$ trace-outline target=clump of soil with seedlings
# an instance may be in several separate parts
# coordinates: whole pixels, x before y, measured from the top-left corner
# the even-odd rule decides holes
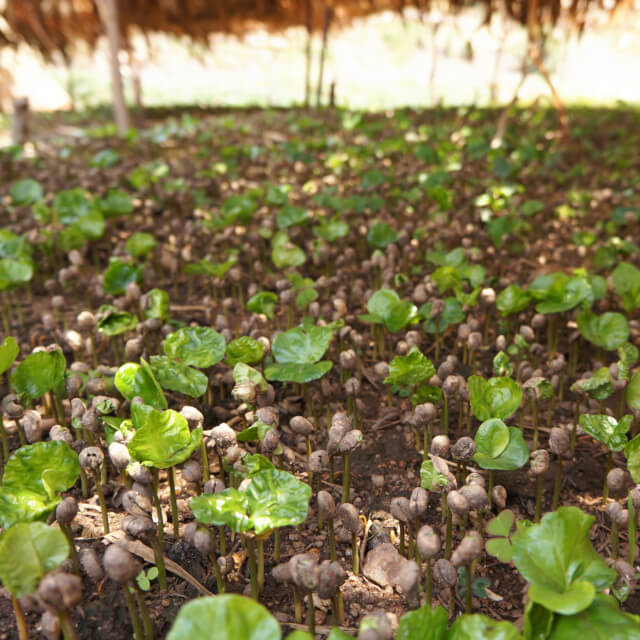
[[[156,113],[149,127],[116,139],[109,127],[87,128],[72,139],[50,132],[25,146],[0,149],[3,180],[0,209],[0,401],[0,638],[176,640],[237,635],[232,622],[242,619],[247,636],[278,640],[284,635],[387,640],[603,637],[640,639],[638,522],[640,514],[640,186],[637,113],[621,110],[570,110],[571,138],[559,137],[555,113],[537,107],[514,111],[501,141],[494,138],[498,112],[467,108],[379,113],[271,109]]]

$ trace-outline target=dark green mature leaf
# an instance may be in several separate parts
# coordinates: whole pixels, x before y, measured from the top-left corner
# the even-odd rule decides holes
[[[0,490],[0,526],[7,528],[19,522],[45,519],[60,502],[59,493],[68,489],[78,480],[80,469],[77,454],[63,441],[47,441],[21,447],[10,457],[6,465]]]
[[[507,419],[520,407],[522,400],[522,391],[518,384],[510,378],[505,376],[485,380],[480,376],[473,375],[469,378],[468,382],[472,411],[479,420],[483,421],[493,418]]]
[[[29,354],[13,371],[11,375],[11,383],[14,390],[27,405],[34,400],[41,397],[48,391],[62,392],[64,388],[64,379],[66,368],[66,360],[60,349],[55,349],[51,351],[42,351]]]
[[[597,589],[608,587],[617,575],[594,550],[589,537],[589,530],[595,518],[588,516],[576,507],[560,507],[557,511],[545,514],[540,523],[523,530],[513,536],[513,559],[518,570],[530,583],[529,598],[552,611],[568,615],[583,611],[593,602]]]
[[[61,530],[39,522],[27,522],[14,525],[0,536],[0,581],[14,597],[18,598],[24,595],[32,594],[36,589],[41,579],[50,571],[56,568],[66,560],[69,554],[69,543]]]
[[[430,379],[436,372],[435,368],[431,361],[423,355],[417,347],[412,347],[408,355],[395,357],[391,362],[389,366],[389,374],[384,381],[385,384],[393,384],[401,386],[413,386]]]
[[[574,640],[578,638],[593,640],[640,640],[640,616],[621,611],[616,600],[611,595],[597,594],[594,600],[589,607],[573,615],[555,617],[549,640]]]
[[[441,606],[432,608],[430,601],[418,609],[405,613],[400,619],[396,636],[396,640],[446,640],[448,637],[447,633],[448,619],[446,610]]]
[[[304,384],[320,378],[326,374],[332,368],[333,364],[331,361],[322,361],[312,364],[276,363],[265,368],[265,378],[270,381],[291,382],[299,384]]]
[[[449,631],[448,640],[522,640],[523,637],[512,623],[506,621],[498,622],[482,614],[464,614],[455,620]]]
[[[149,254],[153,249],[157,243],[153,235],[143,232],[136,232],[131,235],[126,242],[125,246],[127,253],[136,258]]]
[[[428,302],[421,306],[418,313],[425,318],[423,326],[425,331],[432,334],[437,332],[442,333],[451,325],[456,325],[463,321],[465,316],[461,303],[454,297],[448,297],[444,299],[444,309],[437,318],[431,318],[432,303]]]
[[[15,338],[8,335],[0,345],[0,376],[12,365],[19,353],[19,348]]]
[[[272,349],[276,362],[280,364],[314,364],[323,357],[330,345],[334,333],[329,327],[311,326],[307,330],[297,327],[278,334],[273,340]]]
[[[370,225],[367,235],[367,241],[372,246],[379,249],[383,249],[397,240],[398,236],[397,232],[387,223],[383,222],[380,222]]]
[[[198,598],[190,601],[181,608],[175,621],[167,636],[167,640],[281,640],[281,630],[278,622],[265,607],[249,598],[234,594],[222,594],[222,595]]]
[[[65,225],[71,225],[89,213],[91,207],[91,203],[86,192],[78,188],[59,191],[54,200],[54,209],[58,221]]]
[[[29,205],[33,204],[37,201],[42,199],[43,195],[43,190],[41,184],[35,180],[28,178],[17,181],[13,184],[9,192],[12,200],[12,204],[19,206],[24,205]]]
[[[517,285],[509,285],[496,297],[496,306],[503,316],[507,316],[525,309],[528,307],[531,301],[531,295],[527,292]]]
[[[187,395],[196,398],[200,397],[206,392],[208,385],[208,377],[201,372],[189,366],[171,359],[166,356],[150,356],[150,366],[154,375],[161,387]]]
[[[104,279],[103,286],[105,293],[116,296],[125,294],[127,286],[131,283],[140,283],[142,279],[142,273],[140,268],[128,263],[122,261],[113,257],[110,261],[109,266],[104,275]]]
[[[200,444],[202,437],[202,429],[198,428],[190,431],[186,418],[177,412],[172,410],[158,411],[154,409],[149,412],[145,421],[136,431],[128,446],[131,455],[142,464],[162,469],[171,467],[186,461]]]
[[[138,325],[138,320],[136,316],[126,311],[109,310],[98,322],[96,327],[99,332],[111,337],[133,330]]]
[[[226,361],[229,366],[235,366],[238,362],[242,362],[246,364],[253,364],[259,362],[264,355],[265,347],[263,343],[247,336],[242,336],[229,342],[226,349]]]
[[[166,409],[168,405],[165,397],[160,386],[155,378],[151,369],[143,358],[140,364],[132,363],[127,363],[121,366],[116,373],[114,380],[114,384],[118,390],[127,400],[131,401],[134,397],[139,396],[143,399],[146,404],[158,409]]]
[[[615,350],[628,340],[629,336],[629,328],[627,320],[622,314],[615,312],[606,312],[599,316],[590,311],[583,311],[578,315],[577,320],[578,328],[580,332],[585,339],[599,347],[609,350]]]
[[[185,327],[168,335],[163,342],[163,348],[166,355],[173,359],[198,368],[207,368],[219,362],[224,356],[226,344],[223,336],[211,328],[205,327]]]
[[[640,371],[636,371],[630,378],[625,394],[627,405],[633,409],[640,410]]]
[[[161,320],[166,320],[170,317],[169,298],[168,293],[161,289],[155,288],[148,292],[149,304],[148,308],[144,312],[145,318],[157,318]]]
[[[273,318],[275,306],[278,304],[278,297],[275,293],[267,291],[263,291],[257,293],[248,300],[247,305],[247,309],[253,313],[258,313],[263,314],[269,318]]]
[[[290,227],[300,225],[309,220],[311,216],[309,211],[301,207],[290,205],[286,205],[276,214],[276,224],[279,230],[286,229]]]
[[[611,416],[599,414],[584,414],[580,416],[579,423],[582,429],[587,433],[600,442],[604,444],[612,451],[619,451],[623,449],[627,443],[627,433],[633,418],[631,415],[625,415],[619,421]]]
[[[626,444],[624,449],[627,462],[627,468],[633,480],[636,484],[640,483],[640,433]]]
[[[509,441],[505,449],[497,457],[491,457],[479,449],[472,459],[483,469],[504,470],[514,470],[522,467],[529,459],[530,453],[521,431],[515,427],[508,427],[509,435]]]
[[[577,380],[571,387],[571,391],[580,390],[595,400],[602,401],[609,397],[613,392],[613,386],[610,372],[608,367],[603,367],[595,371],[591,378]]]

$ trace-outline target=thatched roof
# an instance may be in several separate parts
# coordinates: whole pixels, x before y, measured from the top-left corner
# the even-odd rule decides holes
[[[292,26],[306,26],[309,18],[308,5],[312,7],[312,29],[322,29],[326,7],[334,8],[334,24],[343,25],[355,18],[387,10],[400,11],[407,7],[428,11],[432,5],[452,11],[479,3],[486,7],[488,19],[494,12],[503,11],[516,21],[526,25],[532,19],[539,24],[554,24],[565,14],[573,24],[582,29],[588,8],[607,0],[482,0],[478,3],[471,0],[332,0],[118,0],[121,33],[125,39],[136,29],[144,33],[161,32],[203,40],[213,33],[244,33],[255,27],[277,30]],[[3,37],[13,42],[24,41],[48,56],[57,51],[68,57],[74,44],[82,40],[92,48],[103,33],[103,29],[95,0],[5,0],[2,13],[10,30]],[[631,0],[614,0],[606,6],[609,10],[630,4]],[[0,45],[3,38],[0,25]]]

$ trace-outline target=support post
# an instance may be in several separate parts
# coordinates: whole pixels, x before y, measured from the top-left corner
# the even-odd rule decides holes
[[[321,103],[323,83],[324,69],[327,51],[328,34],[335,9],[331,6],[325,8],[325,15],[323,29],[322,44],[320,61],[319,74],[316,97],[316,106],[320,106]]]

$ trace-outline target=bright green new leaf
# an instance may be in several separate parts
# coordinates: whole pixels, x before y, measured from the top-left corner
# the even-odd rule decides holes
[[[200,397],[206,392],[208,385],[208,377],[198,370],[176,361],[166,356],[150,356],[150,366],[154,376],[162,388],[178,392],[196,398]]]
[[[12,365],[19,353],[19,348],[15,338],[8,335],[0,345],[0,376]]]
[[[585,339],[599,347],[609,350],[615,350],[628,340],[629,336],[629,326],[627,320],[624,315],[616,312],[606,312],[598,316],[590,311],[583,311],[578,315],[577,320],[578,328],[580,332]]]
[[[565,280],[563,278],[556,280],[555,286],[550,287],[548,294],[545,298],[537,303],[536,307],[536,311],[543,314],[560,313],[574,308],[585,301],[592,302],[594,298],[592,290],[588,282],[582,277],[576,276]]]
[[[273,236],[271,243],[272,248],[271,257],[274,264],[278,269],[283,268],[296,267],[302,265],[306,260],[306,254],[301,248],[292,242],[286,232],[280,231]]]
[[[177,412],[172,410],[159,411],[152,409],[141,427],[137,428],[134,436],[128,444],[129,451],[134,458],[144,465],[162,469],[174,466],[187,460],[200,444],[202,437],[202,429],[198,428],[191,431],[185,418]]]
[[[496,306],[503,316],[507,316],[525,309],[528,307],[531,301],[531,295],[526,291],[517,285],[510,285],[497,295],[496,302]]]
[[[507,419],[520,407],[522,400],[522,391],[518,384],[510,378],[503,376],[486,380],[479,376],[474,375],[469,378],[468,383],[472,411],[479,420],[483,421],[493,418]]]
[[[110,168],[116,166],[120,161],[120,157],[118,153],[111,149],[103,149],[95,154],[91,159],[89,163],[89,167],[100,168]]]
[[[629,263],[621,261],[611,274],[611,278],[616,292],[621,298],[623,308],[629,313],[640,306],[640,269]]]
[[[426,319],[423,325],[426,332],[434,334],[438,331],[441,335],[450,325],[456,325],[463,321],[465,317],[465,313],[463,312],[461,303],[454,297],[448,297],[444,299],[444,308],[437,318],[431,317],[432,302],[428,302],[422,305],[419,310],[419,314]]]
[[[174,623],[167,636],[167,640],[281,640],[281,630],[278,622],[265,607],[249,598],[234,594],[225,594],[221,595],[197,598],[182,606]]]
[[[628,380],[631,368],[636,362],[640,356],[640,352],[634,345],[629,342],[624,342],[617,350],[619,361],[617,362],[618,370],[618,378],[622,380]]]
[[[633,418],[631,415],[625,415],[619,421],[611,416],[599,414],[584,414],[580,416],[579,423],[582,429],[587,433],[600,442],[604,444],[612,451],[619,451],[623,449],[627,443],[627,433]]]
[[[240,362],[247,364],[253,364],[259,362],[264,355],[265,347],[263,343],[247,336],[242,336],[229,342],[226,349],[226,361],[229,366],[234,366]]]
[[[272,319],[274,315],[274,309],[278,302],[278,297],[275,293],[267,291],[263,291],[257,293],[248,300],[247,304],[247,308],[249,312],[262,314]]]
[[[127,363],[121,366],[116,373],[114,380],[114,384],[118,390],[127,400],[131,401],[134,397],[139,396],[143,399],[146,404],[160,410],[168,408],[168,404],[160,386],[155,378],[151,369],[143,358],[140,364],[132,363]]]
[[[249,442],[258,441],[262,442],[267,432],[273,428],[272,425],[269,425],[259,420],[258,420],[250,426],[237,434],[237,440],[243,442]]]
[[[97,324],[97,331],[111,337],[133,330],[138,325],[138,320],[136,316],[126,311],[118,311],[114,309],[108,311],[104,316],[100,318]]]
[[[309,211],[301,207],[290,205],[286,205],[276,214],[276,224],[278,228],[282,230],[295,226],[300,225],[309,220],[311,216]]]
[[[298,327],[279,333],[273,340],[272,349],[276,362],[280,364],[313,364],[322,358],[328,349],[333,337],[333,332],[329,327],[311,326],[308,330]]]
[[[624,449],[627,462],[627,468],[633,480],[636,484],[640,483],[640,433],[626,444]]]
[[[28,178],[17,181],[11,186],[10,193],[12,204],[19,206],[24,205],[30,205],[42,199],[43,195],[43,190],[41,184],[35,180]]]
[[[631,377],[627,386],[625,394],[626,401],[628,406],[633,409],[640,410],[640,371],[636,371]]]
[[[610,568],[594,549],[589,538],[589,530],[594,521],[593,516],[588,516],[576,507],[560,507],[557,511],[545,514],[540,523],[523,530],[513,536],[513,561],[524,578],[530,582],[529,598],[554,612],[570,615],[584,610],[594,601],[596,590],[606,588],[615,580],[616,572]]]
[[[155,288],[148,292],[148,307],[144,311],[145,318],[156,318],[162,320],[166,320],[170,317],[169,296],[167,292],[161,289]]]
[[[412,386],[428,380],[436,373],[435,367],[430,360],[423,355],[417,347],[413,347],[406,356],[398,356],[393,359],[389,366],[389,374],[384,380],[384,384],[392,384],[400,386]]]
[[[449,631],[448,640],[522,640],[523,636],[519,632],[513,623],[505,621],[498,622],[482,614],[464,614],[455,620]]]
[[[137,258],[145,256],[151,252],[157,243],[153,235],[143,232],[136,232],[131,235],[126,242],[125,247],[126,250],[132,257]]]
[[[430,491],[436,490],[440,487],[446,486],[449,481],[447,476],[437,471],[433,462],[431,459],[426,459],[421,465],[420,472],[421,486]]]
[[[185,327],[168,335],[163,342],[163,348],[166,355],[173,359],[198,368],[208,368],[219,362],[224,356],[226,344],[223,336],[211,328],[205,327]]]
[[[508,537],[515,522],[515,516],[512,510],[508,509],[505,509],[487,523],[486,530],[490,535],[497,536]]]
[[[20,257],[16,258],[4,258],[0,259],[0,291],[16,287],[29,281],[33,278],[34,269],[33,264],[28,257]]]
[[[497,418],[493,418],[483,422],[478,429],[474,438],[478,451],[491,458],[496,458],[506,449],[510,438],[509,430],[503,421]]]
[[[330,221],[324,222],[313,227],[313,234],[323,239],[327,242],[332,243],[349,234],[349,227],[347,223],[339,219],[331,219]]]
[[[572,391],[580,390],[595,400],[602,401],[609,397],[613,392],[613,387],[610,372],[608,367],[603,367],[595,371],[590,378],[577,380],[571,387]]]
[[[265,376],[269,381],[292,382],[299,384],[304,384],[323,377],[332,367],[332,362],[328,361],[319,361],[321,362],[311,364],[307,363],[303,364],[287,363],[279,364],[278,362],[265,368]]]
[[[522,467],[529,459],[530,454],[529,449],[523,437],[521,430],[515,427],[508,427],[509,439],[507,446],[498,456],[492,456],[486,453],[484,449],[484,445],[477,444],[477,450],[473,457],[474,462],[484,469],[501,470],[514,470]]]
[[[131,213],[134,209],[133,202],[130,195],[122,191],[114,189],[109,189],[104,198],[97,199],[96,204],[105,217],[112,218],[126,215]]]
[[[41,397],[47,392],[52,390],[58,393],[62,393],[64,389],[64,379],[66,368],[66,361],[61,349],[55,349],[51,351],[41,351],[29,354],[11,373],[11,383],[14,390],[21,398],[25,404],[29,404],[34,400]]]
[[[41,579],[50,571],[56,568],[66,560],[69,554],[69,543],[61,530],[39,522],[28,522],[14,525],[0,536],[0,581],[14,597],[18,598],[24,595],[32,594],[36,589]]]
[[[239,362],[234,366],[233,373],[233,379],[236,384],[248,380],[252,382],[263,392],[267,390],[268,385],[261,372],[245,363]]]
[[[448,619],[446,610],[441,606],[432,608],[430,601],[418,609],[406,612],[400,619],[396,636],[396,640],[446,640],[448,637],[447,633]]]
[[[231,487],[215,494],[203,494],[192,499],[189,503],[196,519],[203,524],[214,524],[218,526],[227,526],[233,531],[237,533],[248,531],[252,526],[248,514],[248,500],[245,492]]]
[[[410,302],[401,299],[395,291],[387,289],[380,289],[374,293],[368,301],[367,306],[368,314],[359,317],[361,321],[380,324],[384,324],[387,329],[393,332],[399,331],[406,327],[408,324],[418,317],[417,308]]]

